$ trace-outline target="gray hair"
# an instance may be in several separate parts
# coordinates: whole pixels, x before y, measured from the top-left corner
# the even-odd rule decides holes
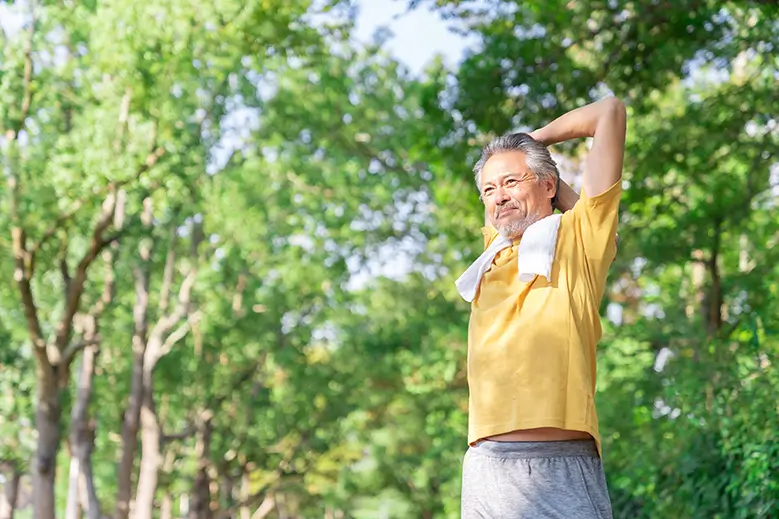
[[[552,158],[550,152],[544,144],[534,139],[526,133],[509,133],[494,139],[482,149],[482,153],[480,158],[473,167],[477,187],[481,194],[481,175],[485,164],[491,157],[502,152],[519,151],[525,153],[528,168],[535,174],[538,180],[553,179],[559,184],[560,175],[556,163]]]

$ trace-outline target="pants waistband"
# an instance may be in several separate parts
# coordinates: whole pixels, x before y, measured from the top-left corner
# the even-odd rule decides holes
[[[547,441],[543,442],[510,442],[481,440],[469,448],[474,454],[497,458],[517,458],[521,459],[546,458],[579,457],[599,457],[596,445],[594,440]]]

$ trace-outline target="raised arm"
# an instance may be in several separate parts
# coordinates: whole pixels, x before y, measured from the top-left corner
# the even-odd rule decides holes
[[[583,179],[583,190],[589,198],[600,195],[620,179],[622,172],[626,127],[626,114],[624,104],[616,97],[610,97],[566,113],[542,128],[534,131],[530,135],[537,140],[549,145],[576,138],[593,137],[593,144],[585,161]]]
[[[555,207],[563,213],[572,209],[580,197],[566,182],[560,179],[556,196],[556,200]]]

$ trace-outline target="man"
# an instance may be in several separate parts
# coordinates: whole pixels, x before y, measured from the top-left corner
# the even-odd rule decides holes
[[[594,399],[596,376],[596,345],[601,335],[599,309],[609,268],[616,254],[616,238],[626,124],[625,106],[613,97],[571,111],[531,134],[511,134],[498,138],[486,146],[474,170],[486,213],[485,252],[457,282],[464,299],[472,301],[468,347],[469,415],[469,447],[463,463],[462,514],[463,519],[608,518],[613,517],[600,455],[600,439]],[[594,137],[585,162],[581,200],[559,177],[558,169],[545,146],[581,137]],[[555,207],[563,214],[553,214]]]

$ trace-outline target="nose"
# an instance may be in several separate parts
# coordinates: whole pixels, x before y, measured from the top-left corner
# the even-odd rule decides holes
[[[501,186],[497,186],[495,189],[495,201],[496,205],[500,206],[504,204],[510,200],[510,198],[506,190]]]

